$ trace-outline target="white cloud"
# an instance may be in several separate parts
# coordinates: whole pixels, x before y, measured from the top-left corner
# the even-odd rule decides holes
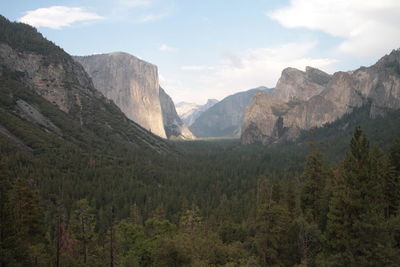
[[[182,70],[189,71],[199,71],[210,70],[214,70],[215,68],[216,67],[208,66],[200,65],[197,65],[193,66],[185,66],[181,67]]]
[[[291,43],[272,48],[261,48],[251,49],[238,54],[228,53],[224,53],[225,57],[224,64],[218,67],[215,73],[209,82],[214,85],[222,94],[226,94],[230,92],[241,91],[263,85],[270,87],[274,87],[283,69],[287,67],[291,67],[303,69],[307,66],[312,66],[317,68],[321,68],[330,72],[329,66],[337,61],[329,58],[313,58],[307,55],[316,47],[316,42],[309,42],[299,44]]]
[[[168,52],[168,51],[172,52],[170,51],[176,51],[177,49],[177,48],[169,46],[165,44],[162,44],[159,48],[160,51]]]
[[[70,26],[74,23],[79,22],[95,20],[102,19],[102,17],[94,13],[88,12],[80,7],[53,6],[48,8],[40,8],[35,10],[27,11],[25,15],[17,20],[24,23],[29,24],[35,27],[46,27],[54,29],[59,29]]]
[[[395,0],[308,0],[292,0],[288,6],[268,14],[269,17],[277,21],[285,27],[290,28],[296,28],[300,27],[315,30],[320,30],[329,34],[343,39],[338,48],[339,51],[358,56],[380,56],[400,46],[400,1]]]
[[[180,83],[175,81],[167,80],[163,81],[163,85],[175,101],[187,101],[200,104],[206,102],[207,98],[214,98],[221,99],[231,94],[260,86],[275,87],[276,83],[280,76],[283,69],[287,67],[293,67],[304,70],[306,66],[312,66],[331,73],[334,69],[333,65],[337,60],[329,58],[314,58],[308,55],[315,49],[317,42],[307,42],[305,43],[291,43],[271,48],[257,48],[235,53],[228,51],[223,51],[221,64],[214,66],[206,66],[202,65],[181,67],[182,71],[178,77],[184,82]]]

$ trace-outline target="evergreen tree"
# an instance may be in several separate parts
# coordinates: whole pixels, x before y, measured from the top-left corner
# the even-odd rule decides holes
[[[310,219],[314,223],[319,224],[323,219],[323,213],[322,200],[327,178],[328,176],[328,172],[322,160],[322,155],[313,145],[313,151],[309,155],[306,162],[305,169],[302,176],[303,180],[303,186],[301,194],[301,206],[303,213],[305,217]]]
[[[359,126],[357,127],[350,144],[350,149],[343,162],[343,171],[334,178],[333,192],[328,219],[326,257],[326,261],[322,261],[321,264],[332,266],[385,266],[389,264],[394,264],[393,259],[393,251],[390,244],[390,238],[384,223],[383,193],[382,182],[377,175],[380,172],[377,158],[370,153],[369,142]]]
[[[75,203],[75,208],[71,215],[70,222],[69,226],[73,237],[76,243],[75,248],[80,248],[75,253],[80,257],[84,264],[88,264],[89,260],[95,240],[95,216],[93,210],[86,199],[81,199]]]
[[[391,145],[389,153],[390,153],[390,159],[391,163],[395,169],[398,174],[400,173],[400,139],[398,139]]]
[[[288,183],[286,193],[285,199],[287,208],[292,218],[293,216],[294,218],[296,211],[296,206],[298,202],[296,198],[297,198],[296,191],[295,193],[294,185],[292,180],[291,179]]]
[[[48,241],[45,237],[43,215],[43,211],[41,205],[41,199],[32,180],[27,181],[18,177],[14,182],[8,193],[8,198],[6,204],[9,213],[4,222],[8,225],[8,232],[2,238],[4,243],[11,248],[11,255],[8,255],[11,265],[19,263],[23,266],[38,266],[50,264],[51,259],[49,254]]]
[[[289,213],[286,207],[277,203],[273,199],[273,189],[274,185],[267,179],[264,178],[259,180],[257,192],[257,212],[256,227],[255,246],[260,257],[262,266],[279,266],[283,265],[286,251],[285,250],[286,246],[285,241],[286,241],[285,234],[287,233],[289,224]]]
[[[151,244],[146,241],[143,226],[135,224],[129,220],[121,220],[116,227],[116,252],[117,250],[116,261],[122,266],[144,266],[148,265],[151,261]]]
[[[389,152],[389,157],[388,161],[385,161],[385,167],[387,171],[384,182],[384,186],[386,205],[386,209],[385,211],[386,217],[400,215],[399,211],[400,209],[400,140],[396,140],[391,146]]]

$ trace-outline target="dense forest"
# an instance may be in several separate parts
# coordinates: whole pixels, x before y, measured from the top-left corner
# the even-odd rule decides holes
[[[235,140],[181,142],[171,143],[176,152],[170,155],[142,154],[137,151],[102,151],[76,147],[67,143],[51,143],[40,150],[24,151],[4,138],[0,137],[1,159],[0,165],[1,191],[1,266],[396,266],[400,259],[400,141],[395,141],[383,151],[377,146],[370,143],[360,127],[340,131],[330,135],[332,128],[359,122],[365,112],[362,108],[352,116],[344,117],[334,125],[328,125],[311,133],[305,133],[298,143],[265,147],[257,145],[243,147]],[[322,153],[331,142],[336,142],[334,153]],[[374,123],[380,123],[382,119],[364,121],[365,128]],[[374,140],[382,140],[381,132],[371,133]],[[342,143],[332,138],[342,135]]]

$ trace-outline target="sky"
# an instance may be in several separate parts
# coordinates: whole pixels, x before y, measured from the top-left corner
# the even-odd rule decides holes
[[[304,70],[306,66],[312,66],[330,73],[341,70],[346,71],[373,64],[381,57],[400,47],[400,0],[236,0],[33,0],[0,1],[0,14],[11,20],[27,23],[37,28],[45,37],[58,45],[71,55],[87,55],[120,51],[129,53],[158,66],[160,84],[176,103],[183,101],[201,104],[212,98],[220,100],[231,94],[261,86],[274,87],[285,67],[293,67]]]

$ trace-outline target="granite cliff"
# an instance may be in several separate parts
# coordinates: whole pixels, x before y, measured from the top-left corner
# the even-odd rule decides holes
[[[362,67],[354,71],[346,72],[339,72],[329,75],[319,70],[308,67],[305,72],[290,68],[283,70],[282,75],[277,84],[277,90],[271,93],[257,93],[246,111],[241,138],[242,144],[249,144],[257,142],[268,144],[284,140],[293,140],[297,138],[302,130],[306,130],[332,122],[354,109],[368,103],[371,103],[370,116],[375,117],[384,114],[386,109],[395,109],[400,108],[400,50],[395,50],[383,57],[375,64],[369,67]]]
[[[106,97],[114,102],[126,116],[151,132],[161,137],[166,138],[163,122],[159,93],[159,86],[157,68],[155,65],[146,62],[126,53],[117,52],[115,53],[94,55],[90,56],[74,57],[75,60],[80,63],[92,79],[95,87]]]
[[[115,53],[78,57],[73,58],[81,64],[93,80],[95,87],[118,106],[126,116],[146,129],[159,136],[165,138],[172,138],[193,139],[194,137],[186,126],[182,122],[176,112],[175,107],[171,99],[164,90],[161,89],[159,85],[157,67],[152,64],[139,59],[129,54],[120,52]]]

